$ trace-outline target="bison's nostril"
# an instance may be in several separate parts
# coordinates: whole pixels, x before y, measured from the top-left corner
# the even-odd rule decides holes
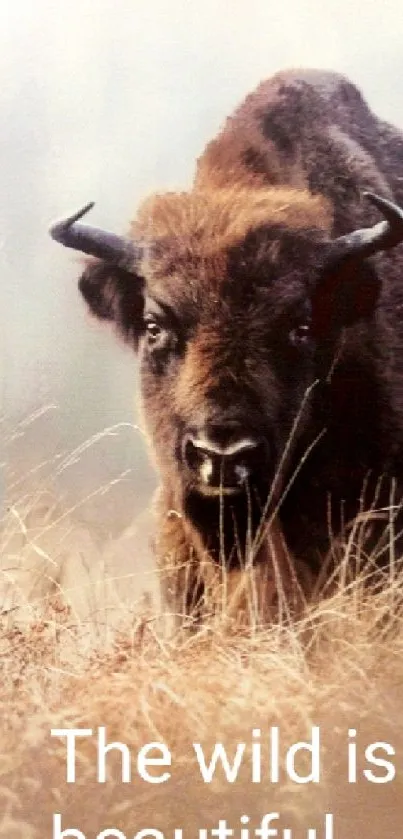
[[[194,472],[200,470],[202,466],[208,462],[210,458],[209,452],[204,451],[202,447],[198,445],[196,440],[189,435],[187,435],[183,442],[183,457],[186,464],[189,469]]]
[[[262,447],[259,441],[251,437],[232,438],[225,446],[211,441],[208,437],[187,435],[183,442],[183,458],[186,465],[198,483],[204,486],[213,487],[236,488],[241,487],[261,464],[262,456]]]

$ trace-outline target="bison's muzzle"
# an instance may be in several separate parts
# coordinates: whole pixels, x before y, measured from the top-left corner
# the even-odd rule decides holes
[[[265,448],[262,440],[257,437],[247,434],[235,422],[221,425],[209,425],[205,429],[186,434],[183,439],[182,448],[183,461],[200,493],[206,495],[232,495],[243,491],[247,482],[252,481],[262,464]]]

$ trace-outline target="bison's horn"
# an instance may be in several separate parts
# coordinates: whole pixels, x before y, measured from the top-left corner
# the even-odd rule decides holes
[[[385,220],[378,223],[372,227],[360,229],[340,237],[333,242],[330,255],[331,261],[340,261],[353,255],[365,257],[373,255],[379,251],[386,250],[394,247],[403,241],[403,209],[394,203],[371,192],[365,192],[362,194],[384,214]]]
[[[89,255],[94,256],[128,270],[133,270],[141,255],[141,249],[129,238],[121,236],[87,225],[76,223],[93,208],[95,202],[90,202],[80,210],[67,218],[52,225],[49,231],[52,238],[63,245]]]

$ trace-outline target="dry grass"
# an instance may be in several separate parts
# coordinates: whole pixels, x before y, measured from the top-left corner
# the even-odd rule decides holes
[[[280,811],[282,827],[292,827],[299,839],[328,812],[334,812],[336,839],[355,834],[366,839],[399,835],[403,811],[403,637],[400,607],[403,581],[392,567],[380,592],[371,595],[362,578],[349,585],[343,568],[330,595],[309,607],[297,621],[286,618],[267,629],[256,624],[252,631],[238,631],[223,618],[194,635],[178,630],[171,638],[161,634],[154,613],[135,611],[120,603],[121,629],[101,638],[97,622],[81,621],[55,592],[36,604],[29,620],[17,624],[4,614],[1,635],[1,837],[52,836],[52,813],[63,813],[62,826],[80,828],[87,837],[113,826],[132,838],[141,828],[154,827],[173,837],[173,827],[183,827],[184,835],[195,836],[198,828],[214,828],[223,817],[240,838],[240,816],[249,815],[251,832],[266,812]],[[111,757],[111,776],[104,786],[96,782],[95,737],[80,742],[76,784],[65,782],[65,748],[62,740],[50,736],[51,727],[106,727],[108,741],[121,740],[132,752],[132,783],[123,784]],[[282,764],[287,746],[309,735],[312,725],[321,726],[321,784],[298,785],[288,780],[283,767],[278,786],[268,779],[268,744],[271,726],[279,726]],[[232,751],[238,741],[247,743],[245,762],[234,785],[225,781],[222,772],[210,786],[202,782],[192,743],[200,742],[207,748],[220,740]],[[148,785],[136,772],[137,749],[151,741],[166,742],[172,755],[171,779],[161,785]],[[390,783],[376,786],[362,778],[364,746],[376,740],[390,742],[396,750],[396,779]],[[359,783],[347,784],[346,753],[348,728],[356,728],[359,745]],[[260,727],[264,768],[261,783],[252,783],[249,758],[252,730]],[[37,545],[38,531],[30,533],[25,519],[25,537],[30,547]],[[91,540],[91,562],[97,562],[96,544]],[[9,545],[12,534],[5,528]],[[51,557],[49,540],[46,553]]]
[[[183,828],[185,838],[198,836],[198,829],[217,827],[219,818],[226,819],[235,839],[251,839],[265,812],[280,812],[279,828],[293,828],[292,839],[306,839],[309,827],[319,826],[316,839],[323,839],[323,813],[334,813],[335,839],[399,838],[403,816],[403,578],[391,549],[390,565],[376,594],[365,583],[365,570],[352,582],[347,572],[354,564],[361,544],[359,523],[342,551],[344,559],[326,594],[319,593],[298,618],[291,618],[284,603],[279,622],[263,628],[256,615],[249,628],[237,627],[225,610],[195,635],[179,628],[167,635],[159,610],[154,566],[135,528],[106,546],[38,484],[34,492],[19,490],[2,523],[1,550],[2,612],[0,624],[1,678],[0,705],[0,836],[12,839],[52,836],[52,814],[62,813],[62,828],[79,828],[88,839],[109,827],[119,829],[129,838],[148,826],[173,837],[174,827]],[[118,760],[108,756],[110,775],[105,785],[96,781],[96,737],[83,739],[78,746],[77,783],[67,785],[64,741],[50,736],[51,728],[89,727],[95,731],[105,725],[108,742],[125,742],[132,754],[132,782],[121,783]],[[321,726],[320,784],[298,785],[288,779],[283,763],[288,746],[311,735],[311,726]],[[192,743],[198,742],[207,749],[221,741],[232,755],[238,742],[246,742],[245,758],[236,781],[231,785],[220,770],[212,785],[202,781]],[[150,785],[136,771],[138,749],[152,741],[165,742],[172,754],[171,778],[164,784]],[[366,745],[377,740],[393,744],[396,778],[388,784],[373,784],[363,777]],[[269,745],[272,726],[280,727],[280,783],[272,783],[269,777]],[[261,729],[263,770],[260,784],[251,781],[252,729]],[[347,778],[348,729],[357,729],[358,781],[349,785]],[[250,837],[240,832],[242,815],[250,816]],[[384,775],[382,767],[373,767],[375,774]]]

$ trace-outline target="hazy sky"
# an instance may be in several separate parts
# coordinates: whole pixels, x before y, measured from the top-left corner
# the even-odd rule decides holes
[[[401,1],[295,0],[202,0],[0,0],[0,56],[2,129],[0,139],[0,198],[2,287],[5,321],[3,395],[5,412],[15,418],[49,401],[60,407],[47,432],[65,447],[73,446],[107,425],[131,419],[135,366],[130,353],[113,341],[110,335],[89,322],[76,290],[77,260],[73,253],[57,247],[46,234],[50,220],[95,199],[93,222],[123,231],[142,196],[156,189],[186,187],[191,179],[195,158],[234,107],[266,76],[289,66],[317,66],[342,71],[360,86],[370,105],[381,116],[403,126],[403,17]],[[102,467],[108,475],[130,462],[126,438],[103,450]],[[145,458],[136,452],[143,469]]]

